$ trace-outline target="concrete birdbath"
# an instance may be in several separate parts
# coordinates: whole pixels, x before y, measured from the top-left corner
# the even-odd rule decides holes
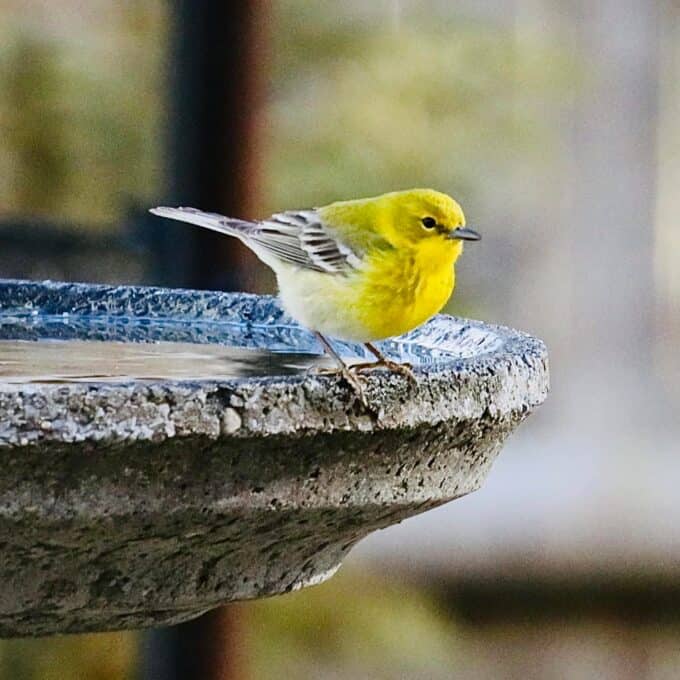
[[[292,322],[271,297],[164,289],[3,281],[0,290],[0,637],[155,626],[181,622],[225,602],[282,593],[320,582],[332,575],[352,546],[369,533],[469,493],[480,486],[507,435],[546,397],[548,386],[547,354],[541,341],[506,328],[441,315],[407,336],[380,345],[393,358],[414,364],[418,385],[380,369],[366,375],[366,394],[374,413],[367,412],[351,389],[335,377],[315,374],[310,368],[325,361],[312,335]],[[366,359],[361,347],[338,343],[343,356]]]

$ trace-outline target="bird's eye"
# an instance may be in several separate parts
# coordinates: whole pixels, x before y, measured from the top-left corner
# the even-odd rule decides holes
[[[435,228],[436,226],[436,221],[434,218],[430,217],[426,217],[421,220],[424,227],[429,230]]]

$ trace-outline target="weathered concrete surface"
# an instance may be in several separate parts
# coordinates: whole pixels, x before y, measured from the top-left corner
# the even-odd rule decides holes
[[[348,550],[366,534],[478,489],[507,435],[545,398],[548,386],[547,356],[543,343],[515,331],[447,317],[407,338],[410,344],[447,347],[450,355],[417,370],[417,391],[402,378],[377,370],[367,379],[367,395],[380,417],[368,415],[348,388],[333,377],[308,375],[193,382],[0,385],[0,637],[161,625],[188,619],[223,602],[280,593],[322,581],[333,573]],[[46,336],[22,317],[21,308],[55,315],[94,299],[111,322],[99,324],[97,334],[120,327],[111,316],[172,316],[261,319],[256,330],[241,329],[244,345],[266,343],[266,324],[291,324],[270,298],[179,291],[0,283],[0,338]],[[84,320],[77,337],[88,337]],[[456,336],[463,358],[456,358]]]

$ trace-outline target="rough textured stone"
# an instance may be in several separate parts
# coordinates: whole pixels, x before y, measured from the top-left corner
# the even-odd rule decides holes
[[[329,578],[351,546],[368,533],[478,489],[505,438],[546,396],[548,385],[547,355],[542,342],[512,330],[448,317],[439,318],[384,348],[416,364],[417,390],[400,377],[379,369],[367,376],[367,395],[378,416],[367,413],[347,386],[334,377],[308,374],[209,381],[0,385],[0,636],[14,636],[152,626],[182,621],[224,602],[290,591]],[[82,338],[137,341],[176,340],[295,350],[312,347],[312,338],[288,319],[272,298],[247,295],[79,285],[0,282],[0,339]]]

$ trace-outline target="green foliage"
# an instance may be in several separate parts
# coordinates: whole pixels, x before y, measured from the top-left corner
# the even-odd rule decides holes
[[[422,591],[394,579],[386,580],[366,572],[342,571],[327,584],[288,595],[250,604],[249,618],[251,643],[255,665],[253,676],[260,680],[283,677],[315,677],[392,679],[403,678],[432,680],[450,678],[457,658],[456,630],[451,622]]]
[[[58,105],[61,97],[59,90],[59,70],[54,58],[54,49],[50,44],[27,36],[15,42],[6,61],[2,74],[4,98],[12,103],[6,110],[2,120],[2,138],[5,142],[8,158],[13,167],[5,172],[6,192],[13,198],[2,202],[6,204],[12,202],[19,206],[29,206],[37,212],[48,213],[59,210],[68,179],[67,120]],[[52,116],[45,115],[48,110],[52,112]]]
[[[135,633],[110,633],[104,634],[54,637],[36,640],[0,640],[0,678],[8,680],[131,680],[136,677],[137,653],[137,641]]]
[[[477,193],[498,169],[516,170],[523,157],[534,162],[545,150],[547,131],[540,124],[540,108],[552,98],[558,100],[574,70],[560,52],[528,37],[520,41],[512,33],[485,25],[461,22],[449,14],[438,18],[424,12],[403,16],[397,26],[390,19],[389,13],[368,16],[330,10],[328,4],[312,5],[295,0],[282,1],[275,45],[276,87],[272,109],[272,152],[269,164],[269,193],[275,209],[296,205],[318,205],[334,199],[365,196],[401,188],[429,186],[464,197]]]
[[[35,214],[85,223],[104,223],[119,219],[127,200],[145,201],[154,194],[160,180],[161,102],[163,80],[160,65],[164,50],[163,40],[156,33],[164,27],[162,3],[158,0],[127,8],[128,2],[105,11],[100,4],[93,12],[97,21],[87,22],[83,35],[62,37],[57,30],[24,21],[19,11],[0,11],[4,24],[0,30],[0,186],[0,210],[5,213]]]

